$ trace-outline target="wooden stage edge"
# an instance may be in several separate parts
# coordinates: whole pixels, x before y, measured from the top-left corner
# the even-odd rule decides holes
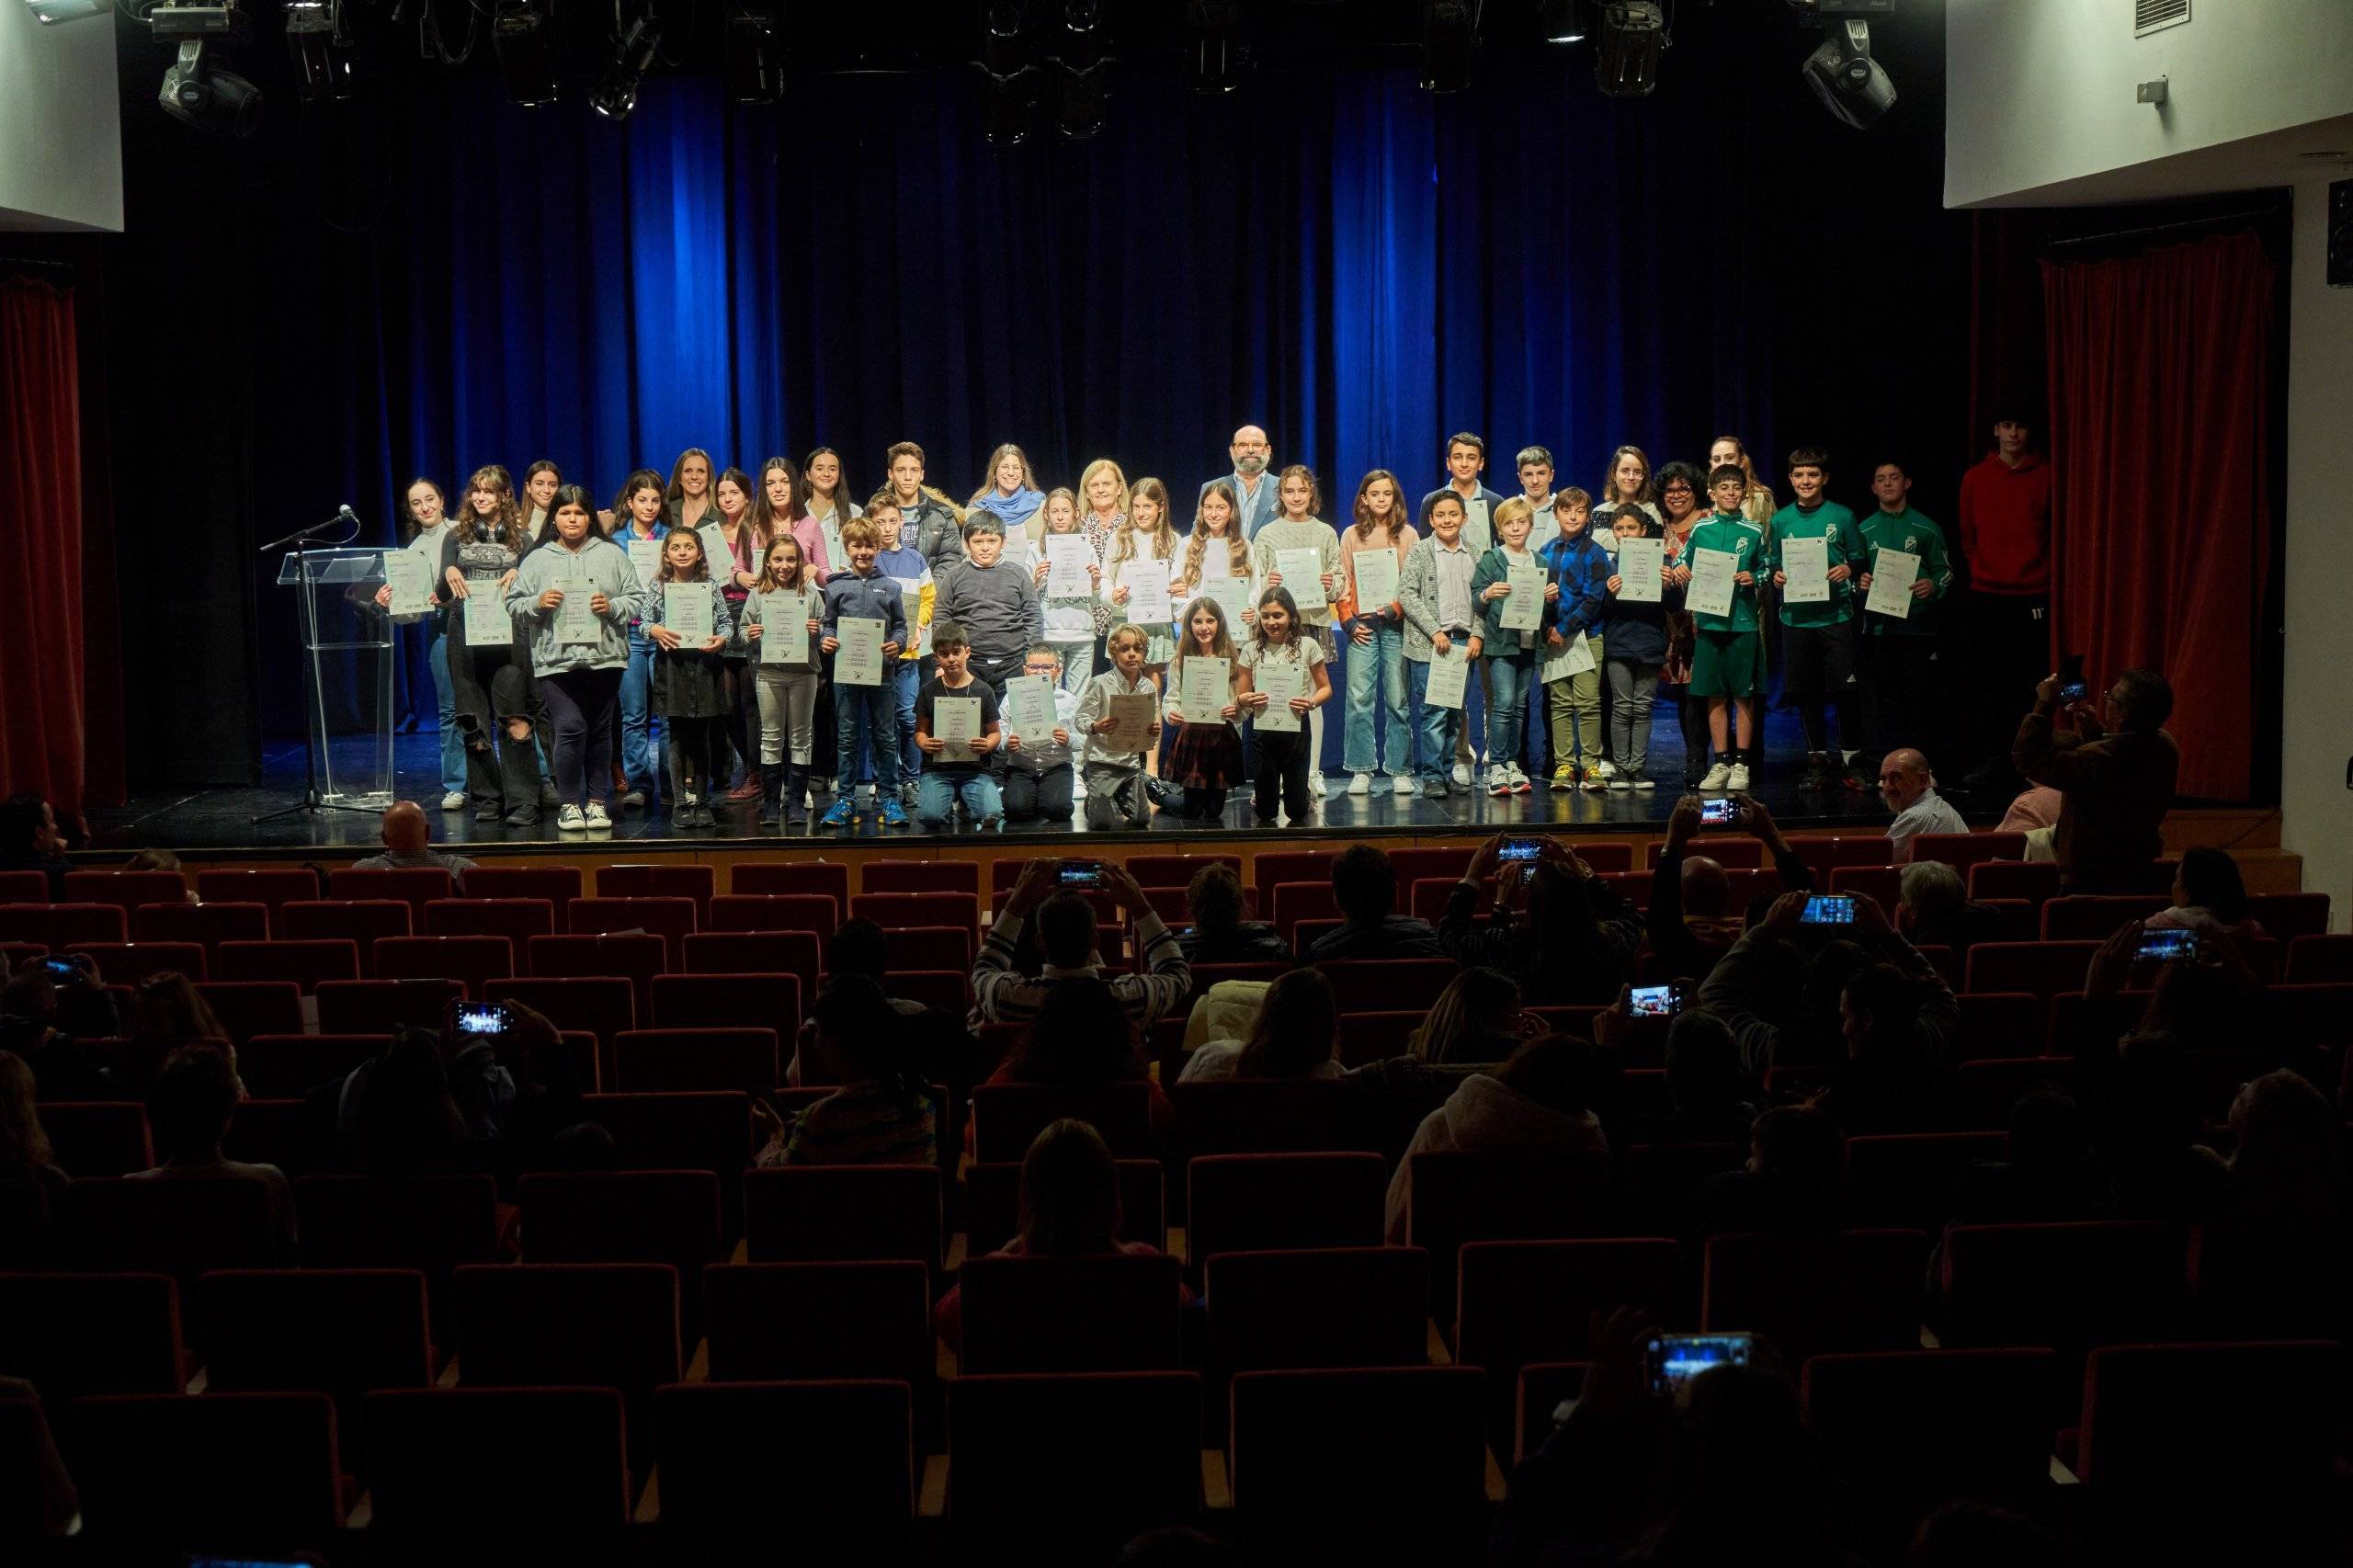
[[[988,837],[908,833],[892,837],[670,837],[444,846],[485,865],[575,866],[590,887],[598,867],[681,860],[723,868],[739,863],[812,858],[858,866],[869,860],[996,861],[1008,854],[1123,861],[1131,855],[1239,854],[1246,875],[1257,853],[1324,849],[1363,841],[1388,847],[1482,844],[1495,830],[1402,825],[1315,830],[1231,828],[1183,832],[1084,833],[1063,838],[1040,835]],[[2240,861],[2250,893],[2302,891],[2302,858],[2279,848],[2279,814],[2275,808],[2178,808],[2168,816],[2164,832],[2168,854],[2200,844],[2226,846]],[[364,846],[291,846],[183,850],[182,858],[192,869],[258,868],[290,864],[345,865],[370,849]],[[1639,861],[1652,841],[1664,839],[1663,823],[1526,825],[1518,832],[1555,834],[1572,840],[1631,843]],[[1877,819],[1841,824],[1792,825],[1790,836],[1868,835]],[[126,858],[119,848],[74,855],[77,867],[113,869]]]

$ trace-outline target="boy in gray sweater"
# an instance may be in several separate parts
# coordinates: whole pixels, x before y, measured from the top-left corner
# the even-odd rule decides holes
[[[951,620],[962,626],[971,642],[971,671],[1002,700],[1006,679],[1021,672],[1024,657],[1043,634],[1043,614],[1030,572],[1003,562],[1003,523],[992,513],[977,511],[964,528],[964,560],[944,567],[934,611],[934,622]]]

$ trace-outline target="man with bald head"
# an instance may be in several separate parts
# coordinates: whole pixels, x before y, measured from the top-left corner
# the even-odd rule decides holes
[[[463,857],[430,849],[428,820],[418,803],[398,801],[384,811],[380,830],[384,852],[355,861],[356,869],[391,869],[438,868],[448,871],[462,892],[463,877],[474,863]]]
[[[1644,932],[1664,974],[1676,979],[1704,980],[1741,936],[1746,911],[1733,907],[1731,881],[1722,863],[1711,856],[1689,851],[1702,829],[1702,800],[1696,794],[1681,797],[1670,816],[1665,838],[1653,876]],[[1737,794],[1729,830],[1751,836],[1766,848],[1782,890],[1808,891],[1814,885],[1810,869],[1780,832],[1766,807],[1748,794]]]
[[[1887,753],[1881,765],[1879,782],[1882,800],[1896,815],[1885,834],[1894,844],[1893,863],[1910,864],[1914,839],[1923,833],[1946,834],[1970,831],[1961,813],[1937,794],[1934,776],[1924,755],[1918,749],[1904,747]]]
[[[1261,528],[1279,515],[1276,483],[1266,477],[1271,458],[1271,445],[1266,430],[1254,425],[1245,425],[1235,431],[1229,450],[1234,467],[1225,481],[1233,485],[1241,502],[1234,529],[1246,540],[1255,537]],[[1210,485],[1219,482],[1214,480],[1203,483],[1199,493],[1205,495]]]

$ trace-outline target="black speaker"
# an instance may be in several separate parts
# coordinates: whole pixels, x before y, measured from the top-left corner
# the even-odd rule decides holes
[[[2353,179],[2333,182],[2328,188],[2326,225],[2327,244],[2326,264],[2326,282],[2333,287],[2353,287]]]

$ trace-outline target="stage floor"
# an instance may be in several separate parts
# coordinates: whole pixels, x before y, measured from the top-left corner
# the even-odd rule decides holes
[[[1455,788],[1444,801],[1393,795],[1381,779],[1368,797],[1348,796],[1347,776],[1335,774],[1313,822],[1257,822],[1244,790],[1230,801],[1222,829],[1159,818],[1145,832],[1087,836],[1130,840],[1228,831],[1290,837],[1320,832],[1381,837],[1479,834],[1515,824],[1571,832],[1657,828],[1678,798],[1683,758],[1671,709],[1660,706],[1649,770],[1659,782],[1654,791],[1552,792],[1541,783],[1528,796],[1496,798]],[[294,812],[256,823],[253,819],[298,799],[303,786],[302,749],[295,744],[267,749],[263,785],[138,796],[122,808],[93,811],[90,859],[150,846],[211,856],[240,852],[288,854],[320,848],[358,848],[377,842],[378,820],[374,812]],[[470,811],[438,812],[438,738],[428,732],[394,739],[398,794],[426,804],[437,843],[507,849],[578,849],[612,842],[738,848],[767,843],[837,843],[853,836],[835,830],[801,837],[759,828],[753,802],[722,807],[717,829],[674,831],[667,812],[620,812],[610,834],[558,835],[551,810],[534,828],[475,824]],[[1799,794],[1794,759],[1761,768],[1752,791],[1791,831],[1884,824],[1888,815],[1874,793]],[[1768,756],[1785,760],[1802,754],[1796,715],[1772,712],[1767,716]],[[1086,831],[1074,824],[1007,830],[1006,840],[1063,841]],[[923,840],[920,829],[883,830],[869,824],[853,835],[856,842]],[[1955,801],[1972,819],[1993,820],[2007,801]]]

